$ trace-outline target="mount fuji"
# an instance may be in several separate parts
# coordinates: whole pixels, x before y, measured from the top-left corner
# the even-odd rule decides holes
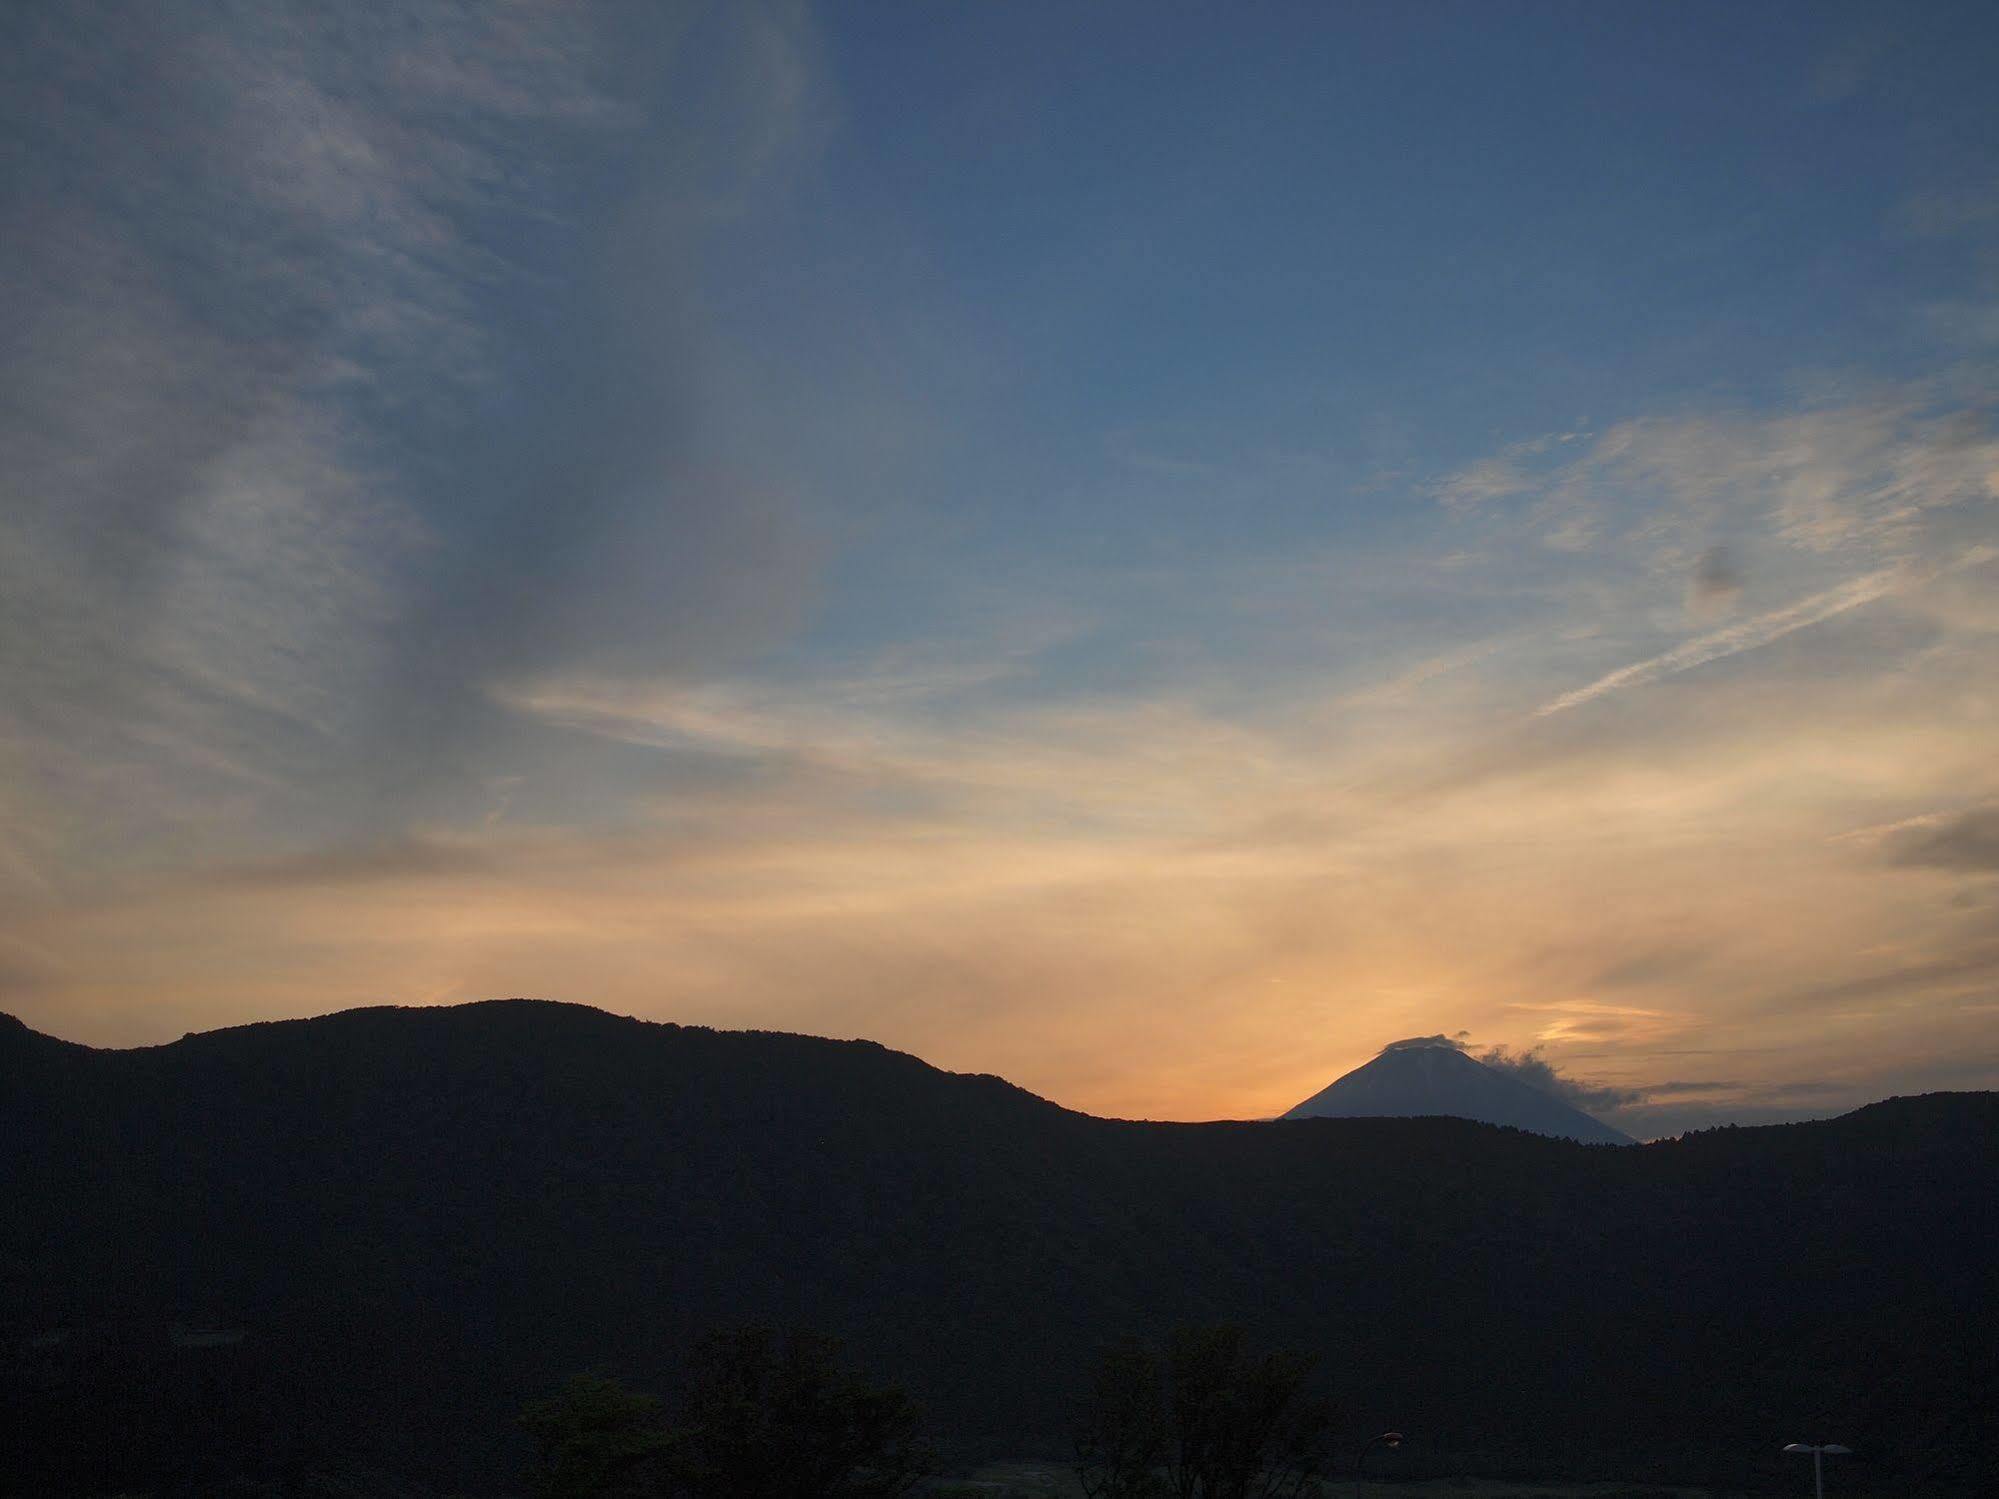
[[[1396,1044],[1287,1112],[1281,1118],[1449,1116],[1514,1127],[1539,1134],[1595,1144],[1633,1144],[1631,1137],[1503,1071],[1484,1065],[1450,1044]]]

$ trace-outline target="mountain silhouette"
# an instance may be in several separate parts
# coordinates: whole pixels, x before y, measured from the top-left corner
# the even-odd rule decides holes
[[[1631,1137],[1505,1072],[1487,1066],[1447,1043],[1394,1045],[1284,1114],[1285,1119],[1449,1116],[1517,1128],[1544,1135],[1597,1144],[1633,1144]]]
[[[1999,1306],[1999,1095],[1943,1094],[1884,1102],[1825,1123],[1719,1130],[1612,1151],[1449,1117],[1142,1124],[1083,1116],[993,1077],[950,1074],[872,1043],[643,1023],[572,1005],[506,1001],[446,1008],[374,1009],[215,1031],[132,1051],[88,1049],[0,1022],[0,1405],[0,1494],[518,1490],[523,1454],[515,1413],[577,1371],[600,1370],[670,1395],[696,1333],[751,1319],[830,1332],[856,1367],[910,1389],[948,1452],[1062,1459],[1074,1406],[1102,1344],[1190,1323],[1237,1322],[1257,1343],[1312,1353],[1353,1444],[1390,1426],[1411,1433],[1401,1470],[1685,1481],[1731,1491],[1791,1483],[1781,1442],[1825,1436],[1860,1450],[1849,1471],[1881,1490],[1966,1494],[1993,1474],[1994,1308]]]

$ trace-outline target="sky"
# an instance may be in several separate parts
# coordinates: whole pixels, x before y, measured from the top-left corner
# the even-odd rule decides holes
[[[128,1047],[257,1019],[528,994],[687,1023],[867,1037],[1103,1115],[1185,1119],[1274,1116],[1398,1038],[1434,1034],[1538,1070],[1635,1135],[1828,1115],[1892,1094],[1999,1086],[1999,102],[1999,14],[1986,4],[716,4],[90,4],[7,7],[0,33],[0,1009],[67,1039]]]

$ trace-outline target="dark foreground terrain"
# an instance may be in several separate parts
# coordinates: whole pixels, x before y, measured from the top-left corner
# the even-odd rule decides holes
[[[1073,1114],[992,1077],[947,1074],[872,1044],[643,1024],[581,1007],[515,1001],[444,1009],[377,1009],[207,1033],[154,1049],[97,1052],[0,1020],[1,1491],[32,1494],[299,1483],[310,1473],[365,1473],[470,1493],[518,1486],[521,1405],[580,1368],[665,1390],[699,1329],[757,1318],[834,1332],[853,1362],[909,1386],[950,1455],[1063,1454],[1072,1399],[1104,1340],[1192,1322],[1237,1321],[1265,1343],[1311,1350],[1353,1436],[1394,1424],[1412,1434],[1399,1471],[1646,1480],[1796,1490],[1802,1470],[1774,1450],[1786,1440],[1844,1440],[1854,1488],[1992,1494],[1999,1455],[1999,1094],[1894,1099],[1826,1123],[1714,1131],[1651,1146],[1594,1148],[1451,1119],[1140,1125]]]

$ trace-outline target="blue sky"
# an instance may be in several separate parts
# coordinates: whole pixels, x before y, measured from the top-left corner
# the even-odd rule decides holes
[[[1103,1112],[1188,1117],[1277,1113],[1398,1036],[1446,1032],[1540,1054],[1637,1133],[1828,1112],[1892,1092],[1999,1084],[1998,694],[1999,24],[1983,6],[1477,4],[1408,6],[22,6],[0,24],[0,443],[0,1004],[46,1030],[107,1045],[355,1004],[542,994],[663,1018],[865,1035]]]

